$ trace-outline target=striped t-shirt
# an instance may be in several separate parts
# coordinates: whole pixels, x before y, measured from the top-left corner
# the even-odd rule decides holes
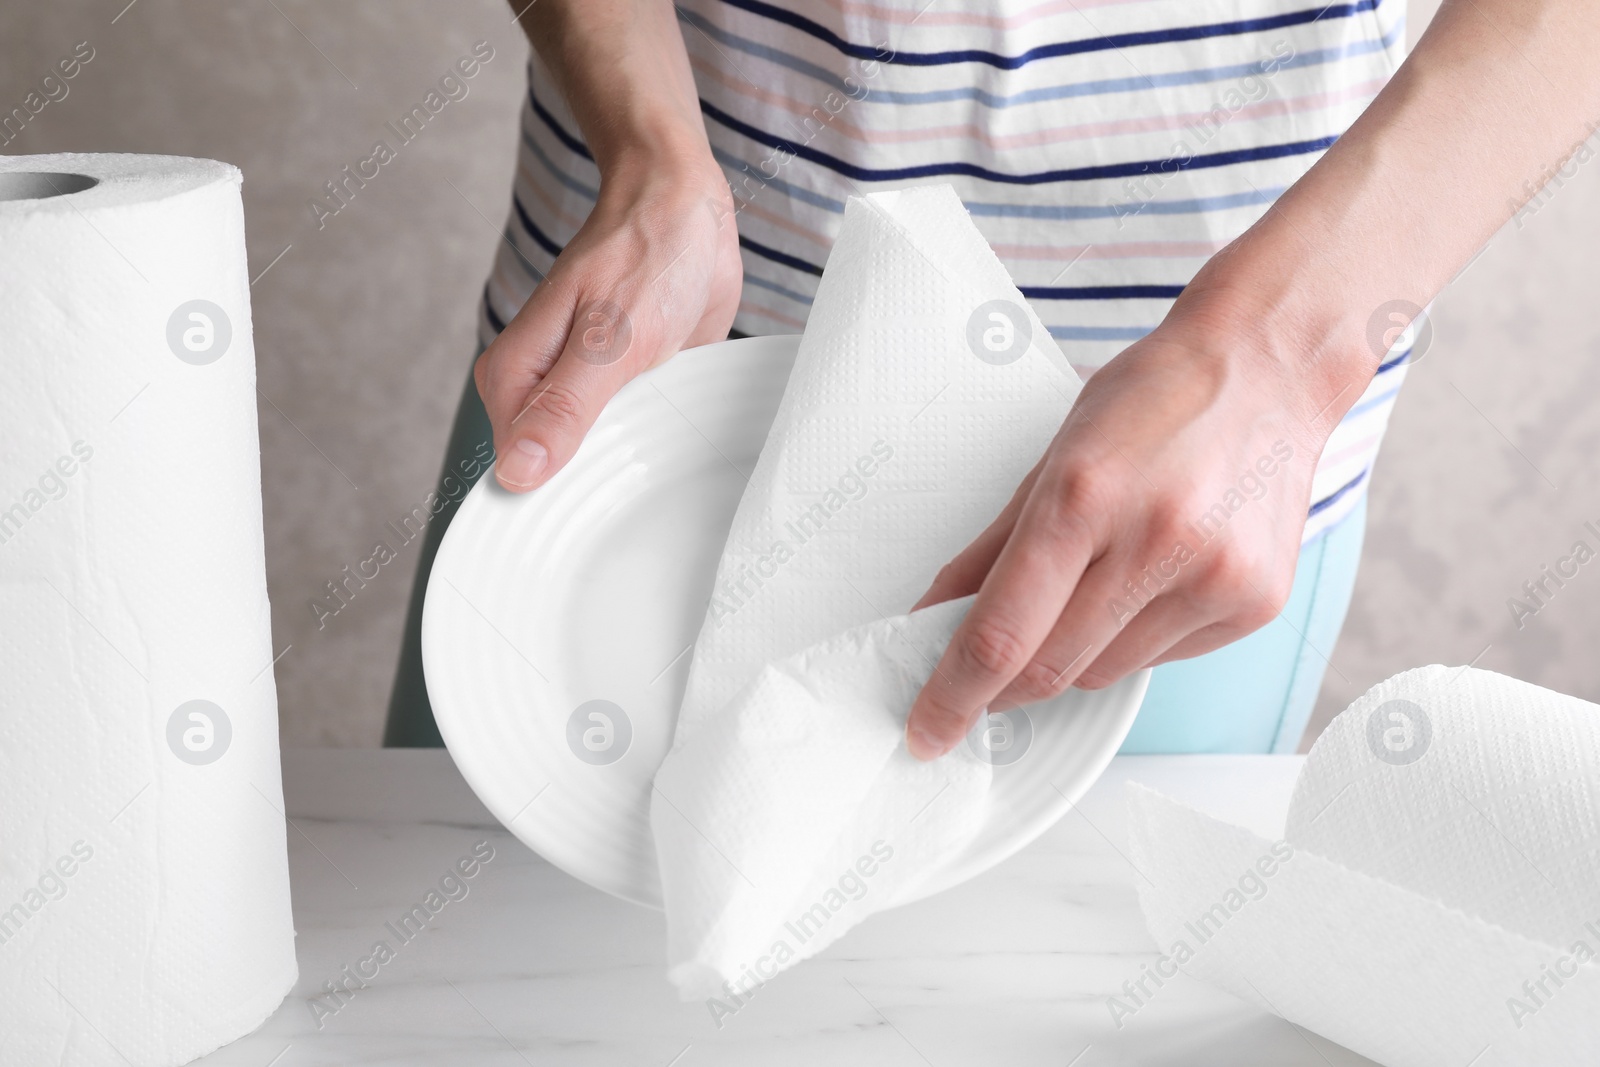
[[[686,0],[677,8],[712,149],[734,192],[745,282],[735,329],[752,334],[800,332],[848,196],[919,183],[949,183],[1068,358],[1084,378],[1155,326],[1206,259],[1256,221],[1350,124],[1383,85],[1404,55],[1404,0],[1040,0]],[[506,234],[480,310],[485,344],[517,312],[594,204],[600,177],[570,112],[535,58],[522,117],[520,159]],[[1318,465],[1306,533],[1308,540],[1351,511],[1361,497],[1406,366],[1398,344],[1330,438]]]

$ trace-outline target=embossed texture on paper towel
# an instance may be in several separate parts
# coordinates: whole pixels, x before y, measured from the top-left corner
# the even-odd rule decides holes
[[[262,530],[254,365],[239,172],[226,164],[177,157],[58,155],[0,158],[0,623],[0,1065],[178,1065],[251,1031],[277,1007],[295,976]]]
[[[1298,779],[1284,837],[1292,851],[1256,900],[1227,896],[1272,843],[1139,787],[1130,792],[1130,835],[1133,861],[1151,880],[1139,889],[1149,929],[1164,952],[1181,940],[1193,953],[1184,970],[1390,1067],[1454,1064],[1592,1065],[1600,1048],[1600,707],[1490,672],[1432,665],[1400,674],[1374,687],[1337,718],[1317,741]]]
[[[763,979],[812,954],[866,916],[902,901],[970,840],[984,814],[991,769],[965,746],[929,765],[909,757],[902,740],[905,713],[966,608],[962,602],[903,617],[943,565],[995,518],[1060,427],[1081,385],[947,185],[852,198],[825,271],[780,408],[737,511],[695,651],[673,747],[657,777],[651,814],[668,920],[671,975],[684,996],[724,995],[722,984],[757,966]],[[868,863],[876,871],[862,896],[827,907],[827,889],[880,841],[894,858]]]

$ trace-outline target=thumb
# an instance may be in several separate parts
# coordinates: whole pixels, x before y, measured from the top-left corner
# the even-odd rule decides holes
[[[543,484],[569,461],[604,406],[633,375],[639,346],[630,317],[617,302],[602,299],[585,301],[563,314],[560,306],[529,308],[527,327],[512,336],[509,328],[496,342],[500,351],[486,352],[478,367],[479,386],[494,429],[497,480],[508,490],[521,493]]]

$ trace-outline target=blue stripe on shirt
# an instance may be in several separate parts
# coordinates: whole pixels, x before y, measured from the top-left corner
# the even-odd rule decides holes
[[[935,104],[956,100],[972,100],[991,109],[998,109],[1115,93],[1146,91],[1153,88],[1171,88],[1238,79],[1260,74],[1259,62],[1249,62],[1225,66],[1093,80],[1025,90],[1008,96],[973,87],[918,91],[869,90],[865,100],[874,104],[911,105]],[[1386,51],[1402,33],[1403,29],[1380,38],[1367,39],[1330,49],[1321,49],[1298,54],[1277,64],[1278,71],[1306,68],[1339,61],[1354,56]]]
[[[1143,213],[1166,215],[1199,213],[1269,204],[1284,191],[1284,187],[1274,186],[1269,188],[1216,196],[1175,200],[1155,200],[1095,205],[1012,204],[969,201],[964,204],[971,215],[978,216],[1065,220],[1131,216]],[[763,188],[769,186],[784,195],[835,214],[843,214],[844,202],[800,187],[776,177],[769,178],[755,171],[749,163],[713,145],[713,156],[720,165],[741,171]],[[566,187],[593,201],[596,196],[595,190],[562,172],[524,130],[523,143],[541,164]],[[549,112],[537,103],[530,88],[529,99],[535,113],[557,139],[565,144],[576,140]],[[1130,166],[1145,166],[1149,164],[1126,164]]]
[[[557,166],[535,141],[530,131],[523,129],[521,138],[524,146],[534,157],[560,184],[591,202],[597,201],[598,190],[570,176]]]
[[[1274,186],[1268,188],[1208,197],[1116,203],[1093,205],[1015,204],[980,202],[964,202],[968,212],[974,216],[1021,218],[1057,221],[1112,217],[1129,217],[1144,213],[1167,215],[1199,213],[1269,205],[1284,191],[1285,187]]]
[[[1123,327],[1068,326],[1049,326],[1048,330],[1052,338],[1059,340],[1104,341],[1137,341],[1149,333],[1155,328],[1145,326]]]
[[[768,177],[760,173],[747,162],[712,144],[712,157],[721,165],[740,172],[756,181],[758,190],[769,186],[790,199],[837,214],[843,214],[844,202],[787,182],[777,177]]]
[[[1133,216],[1144,213],[1159,215],[1193,214],[1269,205],[1286,190],[1284,186],[1271,186],[1246,192],[1204,197],[1087,205],[1019,204],[964,200],[964,206],[974,217],[1025,218],[1056,221]],[[783,196],[835,214],[843,214],[845,202],[793,184],[776,177],[769,178],[759,173],[747,162],[713,144],[713,157],[723,166],[747,175],[759,189],[770,187]]]
[[[537,269],[532,263],[517,242],[515,234],[515,228],[509,220],[502,232],[502,238],[515,254],[516,261],[532,281],[537,284],[544,280],[545,274]]]
[[[813,302],[810,297],[778,284],[745,272],[743,279],[744,283],[776,293],[790,300],[807,307],[811,306]]]
[[[1369,399],[1356,404],[1347,411],[1343,418],[1348,420],[1366,412],[1394,398],[1398,393],[1400,386],[1396,384],[1394,387]]]

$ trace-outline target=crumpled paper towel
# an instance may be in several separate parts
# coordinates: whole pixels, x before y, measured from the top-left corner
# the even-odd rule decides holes
[[[1130,787],[1130,843],[1147,924],[1162,953],[1185,971],[1390,1067],[1594,1064],[1600,1056],[1600,707],[1487,671],[1433,666],[1401,673],[1373,688],[1341,714],[1315,744],[1296,784],[1283,841],[1271,842],[1140,787]]]
[[[780,409],[737,510],[695,650],[673,747],[656,778],[651,815],[668,923],[670,976],[685,999],[721,995],[815,953],[862,918],[893,905],[966,844],[982,820],[989,768],[961,751],[928,765],[911,758],[901,738],[905,714],[967,606],[966,600],[903,616],[940,568],[995,518],[1061,426],[1081,384],[947,185],[851,198],[818,292]]]
[[[279,1004],[296,977],[263,544],[255,374],[239,170],[224,163],[168,156],[62,154],[0,157],[0,647],[0,1066],[147,1067],[185,1063],[256,1028]]]

